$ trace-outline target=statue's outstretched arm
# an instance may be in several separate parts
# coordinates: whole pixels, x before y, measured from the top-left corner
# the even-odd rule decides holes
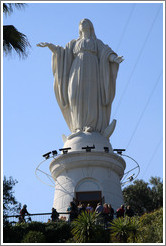
[[[111,54],[109,57],[110,62],[114,62],[120,64],[123,60],[124,62],[123,56],[118,56],[115,54]]]
[[[36,45],[39,47],[48,47],[54,54],[56,52],[57,48],[57,46],[51,43],[43,42],[39,43]]]

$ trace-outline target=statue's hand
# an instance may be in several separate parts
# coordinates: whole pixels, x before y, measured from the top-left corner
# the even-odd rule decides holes
[[[46,42],[43,42],[39,43],[35,46],[42,47],[48,47],[49,45],[50,44]]]
[[[54,53],[56,53],[57,49],[57,46],[51,43],[43,42],[40,43],[36,45],[39,47],[47,47]]]
[[[120,64],[123,60],[124,62],[123,56],[119,56],[115,57],[113,61],[116,63]]]

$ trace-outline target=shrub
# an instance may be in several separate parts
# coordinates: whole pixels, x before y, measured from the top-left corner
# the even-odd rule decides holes
[[[142,243],[162,243],[163,241],[163,209],[161,208],[151,213],[147,213],[140,217],[140,223],[139,236],[137,242]]]
[[[20,225],[15,224],[17,225],[14,226],[10,225],[4,226],[3,231],[3,239],[4,241],[2,242],[7,243],[17,243],[21,242],[22,239],[24,235],[24,228]]]
[[[29,231],[24,237],[22,241],[22,243],[45,243],[46,241],[45,237],[43,233],[38,231]]]
[[[17,224],[14,226],[9,225],[5,226],[4,227],[4,243],[18,243],[22,242],[22,241],[28,233],[30,231],[35,231],[42,232],[46,239],[46,242],[51,243],[63,242],[71,237],[72,237],[70,226],[67,222],[62,222],[58,221],[60,222],[46,223],[37,222],[25,223]]]
[[[162,208],[151,213],[145,214],[140,217],[134,217],[130,218],[128,217],[115,219],[111,224],[110,231],[105,229],[101,226],[96,224],[97,215],[94,213],[89,213],[85,212],[78,216],[78,218],[71,223],[71,225],[64,221],[55,222],[47,223],[36,222],[17,224],[13,226],[8,223],[4,225],[3,231],[3,235],[4,243],[20,243],[26,240],[39,240],[39,234],[35,234],[38,232],[42,234],[41,240],[47,243],[66,243],[64,242],[73,243],[110,243],[110,239],[112,243],[126,243],[163,243],[163,210]]]
[[[62,243],[66,241],[67,240],[72,237],[70,225],[66,222],[62,221],[57,221],[59,222],[55,222],[46,224],[45,229],[45,234],[47,243]]]
[[[20,224],[18,223],[13,226],[4,227],[4,242],[13,243],[17,243],[21,242],[25,235],[30,231],[37,231],[44,232],[45,230],[45,225],[43,223],[39,222],[33,222],[29,223],[22,223]]]
[[[111,242],[116,243],[114,242],[129,243],[162,243],[163,241],[163,209],[161,208],[151,213],[146,213],[140,217],[136,217],[128,218],[129,217],[115,219],[111,224]]]

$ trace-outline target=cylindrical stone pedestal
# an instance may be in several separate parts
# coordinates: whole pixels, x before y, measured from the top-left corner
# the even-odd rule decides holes
[[[123,158],[113,152],[110,144],[107,139],[98,133],[89,133],[83,134],[82,134],[73,138],[69,140],[65,143],[64,148],[71,147],[67,154],[62,154],[56,157],[50,164],[50,168],[51,174],[55,181],[55,192],[53,205],[57,210],[59,212],[66,212],[69,205],[73,198],[77,200],[77,201],[94,203],[95,201],[99,201],[111,204],[114,209],[117,209],[123,203],[123,199],[120,181],[123,176],[126,164]],[[87,152],[81,148],[87,146],[91,146],[94,144],[96,149],[92,149],[91,152]],[[110,148],[108,153],[105,152],[104,147]]]

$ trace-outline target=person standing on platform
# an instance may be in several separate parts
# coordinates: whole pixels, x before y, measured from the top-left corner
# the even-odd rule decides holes
[[[116,214],[117,218],[122,217],[124,217],[125,210],[124,209],[124,205],[121,205],[121,207],[117,209]]]
[[[70,206],[68,207],[67,212],[69,212],[70,216],[69,217],[69,222],[71,222],[75,219],[77,218],[78,214],[78,210],[76,205],[72,202],[70,202]]]
[[[22,206],[24,207],[20,210],[20,212],[19,223],[23,222],[27,222],[25,220],[25,215],[27,215],[25,214],[30,215],[27,210],[27,205],[26,204]]]
[[[52,212],[51,216],[52,222],[55,222],[59,220],[59,214],[54,207],[53,209],[52,207]]]
[[[109,215],[109,222],[112,222],[114,218],[114,210],[111,205],[110,203],[108,206],[110,210]]]
[[[93,212],[93,207],[91,207],[91,206],[88,202],[86,209],[87,212]]]
[[[96,209],[95,210],[96,214],[99,214],[96,222],[97,224],[101,224],[103,221],[103,205],[100,204],[102,203],[98,203]]]
[[[130,217],[134,216],[134,212],[130,206],[129,205],[126,207],[125,214],[126,216]]]

